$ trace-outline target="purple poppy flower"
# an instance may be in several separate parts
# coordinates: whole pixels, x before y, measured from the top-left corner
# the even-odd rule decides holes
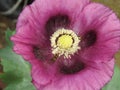
[[[14,43],[14,51],[24,57],[24,59],[31,63],[32,67],[32,71],[31,73],[34,85],[36,86],[37,90],[99,90],[111,79],[113,72],[114,65],[114,61],[113,56],[117,52],[119,48],[120,38],[119,39],[120,33],[120,23],[118,19],[114,13],[108,8],[102,5],[97,3],[93,3],[88,0],[53,0],[55,1],[47,0],[35,0],[32,4],[26,7],[21,14],[18,20],[16,34],[11,38]]]

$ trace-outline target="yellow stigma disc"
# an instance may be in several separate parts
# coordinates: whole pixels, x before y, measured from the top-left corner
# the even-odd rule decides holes
[[[53,33],[50,40],[51,40],[52,53],[55,55],[61,56],[62,54],[64,57],[65,58],[70,58],[71,56],[72,55],[80,49],[79,45],[80,39],[72,30],[65,29],[63,28],[64,29],[59,29],[55,32]]]
[[[72,37],[69,35],[63,35],[59,37],[57,43],[57,45],[61,48],[66,49],[71,47],[73,42]]]

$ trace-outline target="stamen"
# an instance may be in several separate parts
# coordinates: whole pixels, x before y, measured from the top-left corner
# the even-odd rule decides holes
[[[58,57],[57,53],[56,56],[55,54],[51,60],[52,61],[54,62]]]
[[[80,37],[77,36],[72,30],[68,30],[63,28],[64,29],[60,29],[55,32],[51,37],[51,42],[52,52],[54,55],[58,55],[59,56],[64,55],[64,58],[70,58],[72,54],[73,55],[75,52],[79,51],[77,50],[81,48],[78,46],[78,45],[80,41]]]

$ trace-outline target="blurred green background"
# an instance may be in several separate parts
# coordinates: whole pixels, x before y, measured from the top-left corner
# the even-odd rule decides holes
[[[5,32],[9,27],[11,30],[15,30],[15,26],[17,21],[17,17],[19,15],[20,12],[24,8],[25,5],[30,4],[33,0],[22,0],[22,2],[20,3],[19,8],[15,10],[18,10],[18,11],[13,12],[14,14],[11,14],[11,15],[3,15],[3,14],[0,14],[0,48],[2,48],[6,46],[6,42],[5,42]],[[101,3],[109,7],[110,8],[117,14],[117,16],[120,18],[120,0],[92,0],[93,2],[98,2]],[[115,58],[116,58],[116,63],[117,63],[117,65],[120,67],[120,51],[115,55]],[[0,66],[0,73],[2,73],[2,66]],[[6,8],[6,9],[10,7],[12,7],[12,3],[10,3],[10,6]],[[4,86],[4,85],[2,85],[2,83],[0,83],[0,86]],[[14,2],[13,3],[15,3],[15,1],[17,1],[17,0],[13,0]],[[3,0],[3,1],[7,1],[7,0]],[[4,8],[2,7],[3,9],[2,9],[4,11]],[[0,6],[0,9],[1,9],[1,6]],[[12,16],[12,15],[15,15],[15,16]],[[8,0],[8,1],[10,1],[10,0]],[[0,4],[2,3],[0,2]],[[28,1],[30,1],[28,2]],[[9,3],[9,2],[8,2]],[[0,11],[1,12],[1,11]],[[0,90],[1,90],[1,89]]]

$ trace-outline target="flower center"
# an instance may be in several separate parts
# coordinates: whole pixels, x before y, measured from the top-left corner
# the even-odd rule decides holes
[[[58,38],[57,43],[57,45],[61,48],[66,49],[71,47],[73,43],[73,40],[71,36],[69,35],[62,35]]]
[[[71,30],[66,29],[62,28],[64,29],[59,29],[55,32],[53,34],[51,37],[51,41],[52,53],[55,55],[59,56],[63,55],[65,59],[66,58],[70,58],[72,54],[73,55],[75,52],[79,51],[77,50],[81,48],[78,46],[78,45],[80,41],[79,37]]]

